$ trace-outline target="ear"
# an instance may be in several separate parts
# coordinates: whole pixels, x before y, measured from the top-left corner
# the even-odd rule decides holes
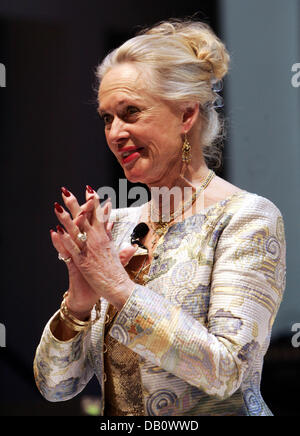
[[[186,107],[183,112],[182,117],[182,124],[183,132],[184,134],[188,132],[193,126],[198,118],[199,114],[199,105],[200,104],[196,103],[195,104],[186,106]]]

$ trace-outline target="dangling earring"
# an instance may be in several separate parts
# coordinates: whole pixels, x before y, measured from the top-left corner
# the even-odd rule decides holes
[[[187,139],[187,135],[185,133],[185,139],[182,148],[182,162],[188,164],[191,162],[192,156],[191,151],[191,147]]]

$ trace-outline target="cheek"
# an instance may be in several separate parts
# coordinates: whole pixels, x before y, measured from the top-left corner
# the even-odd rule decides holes
[[[106,128],[105,127],[104,132],[107,144],[109,145],[109,130],[108,132]]]
[[[114,147],[111,140],[110,139],[110,131],[105,129],[104,133],[105,135],[107,145],[111,152],[115,154],[114,151]]]
[[[164,143],[169,143],[172,148],[181,143],[181,133],[179,120],[175,117],[168,114],[164,116],[162,115],[158,121],[154,129],[157,134],[161,138]]]
[[[145,127],[144,132],[148,138],[152,138],[154,143],[163,144],[167,141],[169,143],[169,138],[173,138],[177,136],[177,129],[172,120],[166,119],[162,117],[160,119],[153,122],[149,122]]]
[[[181,146],[182,140],[180,134],[174,125],[165,123],[160,126],[155,132],[155,136],[154,136],[158,150],[161,155],[168,155],[171,157],[178,154],[178,151]]]

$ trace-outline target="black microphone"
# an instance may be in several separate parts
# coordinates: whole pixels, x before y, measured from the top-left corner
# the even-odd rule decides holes
[[[141,222],[134,228],[132,233],[131,234],[131,245],[136,244],[140,247],[146,249],[147,249],[140,241],[139,239],[144,238],[142,237],[146,236],[149,231],[149,228],[147,224],[143,222]]]

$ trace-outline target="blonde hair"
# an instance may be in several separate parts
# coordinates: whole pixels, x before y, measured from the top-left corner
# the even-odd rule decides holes
[[[229,55],[223,43],[206,23],[187,20],[171,20],[162,22],[150,28],[144,30],[107,55],[97,69],[97,76],[100,82],[106,73],[117,64],[126,63],[133,63],[147,75],[147,84],[152,93],[173,104],[187,105],[193,103],[199,103],[202,120],[201,143],[205,159],[209,167],[217,168],[221,167],[222,153],[219,147],[224,136],[224,124],[213,105],[216,95],[212,87],[214,81],[223,79],[228,70],[229,60]]]

